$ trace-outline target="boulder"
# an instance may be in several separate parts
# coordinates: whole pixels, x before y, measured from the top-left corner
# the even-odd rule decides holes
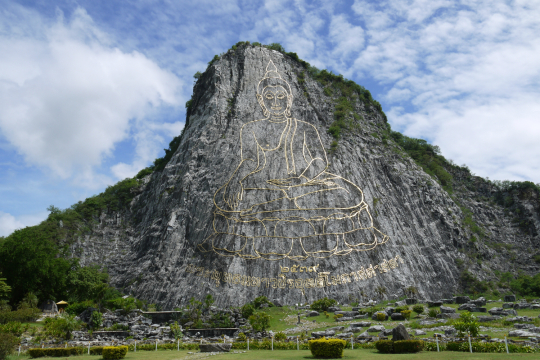
[[[429,308],[430,307],[439,307],[443,305],[443,301],[441,300],[437,300],[439,301],[428,301],[427,303]]]
[[[315,317],[320,315],[319,312],[315,311],[309,311],[307,315],[309,317]]]
[[[498,320],[502,317],[498,316],[478,316],[477,318],[478,322],[489,322]]]
[[[458,296],[454,298],[454,302],[457,304],[465,304],[469,302],[470,302],[470,298],[467,296]]]
[[[381,325],[373,325],[375,326],[371,326],[367,331],[368,332],[380,332],[385,330],[385,327]]]
[[[512,322],[516,322],[520,321],[529,322],[533,320],[532,318],[524,316],[517,316],[515,317],[514,317],[506,319],[506,321]]]
[[[479,307],[484,306],[488,303],[484,297],[481,297],[475,300],[471,300],[470,303],[472,303]]]
[[[514,306],[514,304],[512,303],[504,303],[502,307],[503,307],[503,309],[513,308]]]
[[[505,295],[504,298],[504,302],[515,302],[516,300],[516,296],[514,295]]]
[[[454,328],[449,328],[451,329],[447,329],[443,330],[445,331],[445,336],[451,336],[455,334],[456,333],[456,329]]]
[[[368,314],[366,313],[367,314],[362,314],[354,316],[354,319],[366,319],[368,318]]]
[[[415,330],[415,336],[419,336],[426,335],[426,332],[421,330]]]
[[[442,299],[443,304],[454,304],[454,299]]]
[[[455,313],[456,311],[456,309],[451,307],[446,307],[441,305],[440,308],[441,313]]]
[[[530,329],[536,327],[532,324],[524,324],[516,323],[515,325],[514,323],[514,328],[519,329]]]
[[[378,318],[378,314],[380,314],[384,316],[384,320],[387,320],[388,319],[388,315],[387,313],[382,311],[377,311],[379,312],[373,313],[372,318],[372,320],[379,320]]]
[[[396,327],[397,328],[392,329],[392,339],[393,341],[406,340],[410,340],[410,337],[405,327],[401,324]]]
[[[328,306],[327,312],[333,313],[337,311],[341,311],[341,309],[339,307],[335,306],[330,306],[329,308]]]
[[[356,311],[336,311],[334,312],[336,315],[341,314],[344,316],[342,317],[353,317],[360,314]]]
[[[465,310],[468,311],[472,312],[472,309],[476,308],[476,305],[475,305],[471,303],[464,303],[466,304],[461,304],[458,308],[458,310],[463,311]]]
[[[343,317],[336,319],[336,322],[338,322],[351,321],[355,319],[352,317]]]
[[[390,315],[396,312],[395,310],[395,307],[386,307],[384,311],[389,315],[387,316],[392,316]]]
[[[407,304],[405,300],[401,300],[403,301],[397,301],[395,305],[397,306],[395,307],[400,307],[408,305]]]
[[[418,300],[413,298],[407,298],[406,300],[405,298],[406,305],[413,305],[418,303]]]
[[[337,326],[335,327],[330,328],[324,330],[326,331],[342,331],[344,330],[344,326]]]
[[[536,334],[528,331],[522,330],[510,330],[508,334],[509,337],[529,337],[536,336]]]
[[[516,310],[523,309],[527,309],[531,308],[531,305],[528,303],[517,303],[515,304],[514,304],[513,308]]]
[[[233,344],[227,343],[214,343],[212,344],[199,344],[200,352],[230,352],[232,345]]]
[[[531,304],[531,309],[536,310],[540,309],[540,304],[533,304],[532,306]]]
[[[404,317],[403,314],[399,313],[392,313],[391,315],[391,319],[395,321],[402,321],[406,319]]]
[[[273,299],[272,302],[276,307],[283,307],[284,305],[285,304],[281,301],[283,300],[277,299]]]
[[[328,337],[333,336],[335,335],[335,331],[331,330],[327,330],[323,331],[313,332],[312,331],[311,336],[317,338],[315,339],[322,337]]]
[[[439,313],[441,314],[437,314],[437,318],[440,319],[458,319],[460,318],[460,314],[456,313]]]
[[[359,327],[367,327],[371,326],[372,323],[367,321],[363,321],[361,322],[355,323],[351,323],[350,326]]]
[[[88,324],[90,320],[92,313],[99,310],[97,308],[89,307],[86,309],[80,314],[79,315],[80,320]]]
[[[339,334],[335,336],[336,338],[343,339],[349,339],[355,335],[351,332],[345,332],[340,334]]]
[[[357,339],[362,339],[369,338],[373,337],[366,331],[365,332],[360,334],[360,335],[357,336]]]

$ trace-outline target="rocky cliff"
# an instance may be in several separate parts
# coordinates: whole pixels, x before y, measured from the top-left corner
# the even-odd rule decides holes
[[[78,238],[71,247],[73,256],[80,257],[82,265],[99,264],[107,267],[114,285],[128,293],[170,309],[185,304],[192,296],[200,299],[209,293],[214,296],[217,305],[240,305],[261,295],[288,303],[305,302],[328,296],[347,303],[353,299],[402,296],[405,288],[412,286],[425,298],[449,297],[464,288],[470,289],[498,279],[498,271],[538,272],[540,265],[533,260],[539,246],[540,204],[536,190],[503,189],[472,174],[466,169],[446,163],[444,168],[451,177],[444,189],[436,175],[430,175],[391,137],[385,116],[367,91],[339,77],[314,72],[296,57],[262,47],[245,44],[217,58],[197,81],[188,108],[188,119],[176,150],[164,168],[144,177],[128,210],[103,212],[92,232]]]

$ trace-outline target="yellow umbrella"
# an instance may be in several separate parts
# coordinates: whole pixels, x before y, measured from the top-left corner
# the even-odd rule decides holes
[[[61,301],[55,304],[60,305],[68,305],[68,303],[67,302],[62,300],[63,301]]]

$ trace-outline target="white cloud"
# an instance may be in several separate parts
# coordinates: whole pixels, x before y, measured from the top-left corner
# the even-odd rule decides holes
[[[8,213],[0,211],[0,236],[7,236],[17,229],[23,228],[27,226],[32,226],[37,224],[47,218],[48,212],[42,212],[37,214],[25,215],[20,216],[16,217]]]
[[[135,122],[149,121],[148,116],[154,109],[163,105],[179,105],[178,93],[181,83],[175,75],[161,68],[140,52],[125,53],[111,45],[111,40],[97,28],[85,11],[79,8],[75,11],[71,20],[67,22],[60,16],[53,25],[31,20],[40,16],[13,7],[12,17],[4,16],[3,21],[7,21],[0,38],[0,132],[25,158],[28,163],[51,169],[55,174],[67,179],[74,174],[91,179],[95,167],[100,165],[104,158],[111,155],[117,143],[127,138],[131,131],[136,131]],[[158,149],[154,146],[151,154],[141,154],[140,158],[156,157]],[[149,140],[142,134],[136,134],[136,138],[143,142]]]

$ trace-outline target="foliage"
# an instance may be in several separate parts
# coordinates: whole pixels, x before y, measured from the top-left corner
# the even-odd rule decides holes
[[[18,305],[18,309],[38,308],[37,307],[38,303],[38,299],[36,295],[34,293],[30,292],[29,291],[24,297]]]
[[[335,314],[333,317],[336,322],[337,320],[343,317],[343,314]]]
[[[471,342],[471,346],[474,353],[502,353],[506,352],[506,347],[504,343],[484,343],[474,341],[476,342]],[[510,353],[538,353],[540,349],[509,343],[508,344],[508,349]],[[463,342],[448,342],[445,347],[445,350],[450,351],[456,351],[469,352],[470,349],[468,341]],[[428,349],[431,351],[436,351],[436,349],[434,350]]]
[[[67,340],[70,340],[73,332],[81,327],[81,322],[75,319],[75,316],[67,314],[64,314],[55,318],[45,318],[44,325],[45,335],[50,336],[54,338],[59,338]]]
[[[76,267],[68,274],[69,292],[69,302],[79,302],[87,300],[91,300],[98,302],[102,299],[104,292],[107,290],[109,281],[109,275],[97,266],[89,266],[85,267]]]
[[[452,192],[452,175],[445,170],[445,166],[452,166],[440,153],[439,147],[434,145],[429,144],[426,140],[408,137],[398,132],[390,131],[390,137],[407,152],[408,155],[412,157],[415,162],[422,167],[424,171],[439,181],[445,190],[450,193]]]
[[[424,342],[420,340],[399,340],[394,342],[393,346],[394,350],[393,348],[394,353],[414,353],[422,351],[422,350],[424,346]]]
[[[467,333],[474,337],[478,336],[480,326],[476,320],[476,317],[471,313],[467,311],[460,314],[460,319],[454,322],[454,326],[458,333],[458,336],[463,336]]]
[[[23,324],[20,322],[14,321],[16,322],[9,322],[0,326],[0,333],[8,333],[13,335],[19,337],[25,332],[28,330],[29,326],[28,324]]]
[[[27,351],[31,358],[48,357],[67,357],[72,355],[75,356],[84,354],[85,350],[83,347],[70,347],[68,348],[32,348]]]
[[[241,341],[246,341],[247,339],[247,335],[246,337],[245,333],[241,332],[238,335],[238,340]]]
[[[272,43],[268,45],[265,45],[266,48],[273,50],[278,51],[282,53],[285,53],[285,50],[281,44],[277,43]]]
[[[264,304],[268,304],[269,307],[273,307],[274,305],[273,303],[268,300],[266,296],[260,296],[256,298],[255,299],[253,302],[255,309],[261,309],[262,305]]]
[[[171,334],[172,335],[174,339],[178,340],[183,338],[184,335],[183,335],[181,327],[176,320],[174,323],[169,325]]]
[[[385,314],[380,312],[376,314],[377,316],[377,320],[380,321],[384,321],[386,318]]]
[[[209,322],[212,328],[233,328],[234,324],[231,320],[229,315],[224,313],[216,313],[211,316]]]
[[[283,332],[279,331],[281,332],[277,332],[274,336],[274,340],[277,341],[285,341],[287,339],[287,335]]]
[[[417,304],[413,306],[413,311],[419,315],[423,313],[424,313],[425,309],[423,305],[419,304]]]
[[[343,351],[346,345],[346,341],[337,339],[327,339],[323,338],[321,339],[313,340],[309,340],[309,347],[313,356],[316,358],[343,358]]]
[[[397,313],[401,313],[402,311],[409,310],[409,306],[400,306],[396,308],[395,311]]]
[[[401,313],[406,320],[409,320],[412,312],[411,310],[403,310],[405,311],[401,311]]]
[[[68,305],[65,309],[65,310],[68,314],[77,316],[79,315],[88,308],[90,307],[94,307],[95,303],[91,300],[87,300],[85,301],[72,303]]]
[[[312,305],[310,306],[313,310],[321,312],[322,311],[327,311],[329,307],[334,306],[337,302],[337,301],[333,299],[329,299],[325,296],[324,298],[314,301]]]
[[[488,286],[486,283],[479,280],[471,273],[467,270],[463,270],[460,274],[460,282],[461,286],[465,293],[482,293],[488,291]]]
[[[385,354],[392,353],[393,353],[393,343],[395,343],[391,340],[379,340],[375,342],[375,346],[377,350],[381,353],[387,353]]]
[[[89,324],[92,329],[97,329],[101,327],[103,322],[103,320],[102,313],[98,311],[93,311],[90,317],[90,319]]]
[[[14,348],[18,342],[18,339],[14,336],[8,333],[4,333],[0,332],[0,360],[2,360],[6,359],[8,355],[12,353]]]
[[[248,303],[244,305],[243,305],[240,310],[243,318],[247,319],[255,312],[255,308],[253,304],[249,303]]]
[[[38,318],[41,313],[40,309],[32,308],[28,308],[26,309],[21,309],[14,311],[0,311],[0,324],[5,324],[9,322],[25,322],[34,321]]]
[[[436,318],[437,316],[440,312],[437,308],[430,308],[428,312],[428,317],[432,318]]]
[[[135,178],[139,180],[143,178],[148,175],[152,174],[153,172],[153,170],[150,166],[139,171],[135,177]]]
[[[525,274],[519,274],[518,277],[510,282],[510,288],[516,293],[522,296],[534,296],[536,297],[540,296],[540,272],[532,277]]]
[[[10,292],[11,292],[11,287],[5,283],[6,279],[7,278],[1,278],[2,274],[0,271],[0,299],[7,297]]]
[[[256,312],[248,318],[249,321],[251,325],[255,331],[263,331],[270,327],[270,316],[264,312],[262,311],[258,311],[260,312]]]
[[[116,323],[111,326],[105,329],[107,331],[128,331],[129,329],[129,325],[126,324]]]
[[[103,348],[102,353],[103,359],[108,360],[112,360],[123,359],[126,355],[128,351],[128,347],[126,346],[108,346]]]
[[[173,138],[169,145],[168,149],[164,149],[165,155],[161,158],[155,159],[153,164],[151,168],[156,172],[158,171],[162,171],[171,159],[174,154],[177,150],[180,144],[182,136],[181,135]],[[192,107],[191,99],[186,106],[189,110]],[[186,121],[185,127],[188,125]]]
[[[117,309],[122,309],[123,313],[126,314],[133,310],[138,309],[142,309],[144,305],[144,302],[130,296],[126,298],[122,297],[118,297],[107,301],[108,308]]]
[[[179,345],[180,350],[199,350],[199,343],[186,343],[180,342]],[[155,351],[156,348],[155,343],[147,344],[143,344],[137,343],[137,351]],[[167,343],[165,344],[158,344],[158,350],[177,350],[177,343]],[[129,351],[134,351],[134,343],[128,345]],[[92,353],[92,348],[91,349],[91,355]]]

